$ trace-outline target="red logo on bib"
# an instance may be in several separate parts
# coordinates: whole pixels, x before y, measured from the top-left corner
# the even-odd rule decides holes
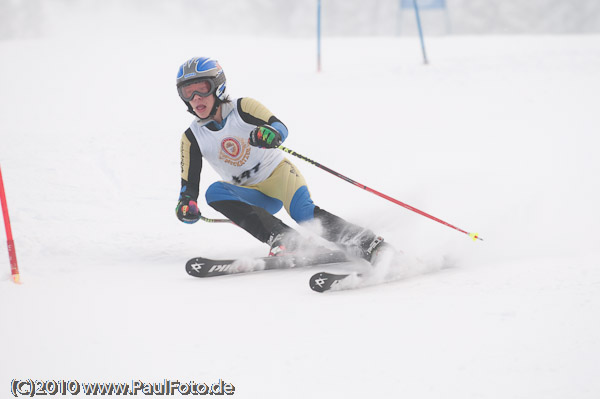
[[[218,158],[231,165],[238,166],[244,165],[250,155],[251,147],[247,142],[241,141],[244,139],[237,137],[228,137],[223,139],[221,143],[221,152]]]
[[[241,149],[241,143],[237,140],[233,138],[226,138],[222,141],[221,146],[222,150],[227,154],[233,158],[237,158],[239,156]]]

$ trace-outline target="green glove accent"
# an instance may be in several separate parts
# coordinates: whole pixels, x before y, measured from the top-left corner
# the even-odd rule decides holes
[[[249,143],[253,146],[264,148],[276,148],[282,143],[281,134],[274,128],[269,125],[262,125],[254,128],[250,134]]]

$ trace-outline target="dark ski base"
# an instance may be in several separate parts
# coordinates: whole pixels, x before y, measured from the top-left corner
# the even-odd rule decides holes
[[[241,259],[217,260],[198,257],[190,259],[186,264],[186,272],[190,275],[196,277],[211,277],[224,275],[245,273],[263,270],[285,269],[309,266],[329,264],[346,262],[350,260],[346,254],[342,251],[332,251],[305,256],[297,256],[291,255],[287,256]]]
[[[320,272],[315,274],[310,278],[309,282],[310,288],[314,291],[322,293],[328,291],[332,289],[336,289],[336,286],[342,284],[343,280],[347,279],[356,274],[357,273],[343,274],[335,274],[324,272]]]

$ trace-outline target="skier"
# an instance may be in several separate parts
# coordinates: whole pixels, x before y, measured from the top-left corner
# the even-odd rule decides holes
[[[210,185],[205,194],[207,203],[230,220],[270,247],[269,256],[278,256],[300,250],[308,245],[296,231],[273,215],[283,207],[297,224],[317,220],[322,227],[321,235],[326,239],[337,244],[352,254],[373,262],[374,254],[384,247],[383,239],[371,231],[352,224],[314,205],[305,180],[298,169],[277,148],[288,136],[288,128],[262,104],[250,97],[230,98],[227,92],[225,73],[217,61],[206,57],[194,57],[179,67],[176,84],[179,95],[195,119],[181,137],[181,189],[176,211],[177,216],[183,223],[196,223],[201,215],[197,202],[203,158],[216,170],[223,180]]]

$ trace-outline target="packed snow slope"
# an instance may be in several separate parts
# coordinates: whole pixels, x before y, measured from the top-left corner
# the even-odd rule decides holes
[[[165,379],[213,383],[221,379],[236,386],[234,398],[586,398],[600,398],[598,367],[600,356],[600,186],[598,94],[600,90],[600,36],[438,37],[427,41],[430,65],[423,65],[416,38],[326,39],[323,44],[323,72],[315,73],[314,40],[139,35],[126,38],[92,37],[0,41],[0,157],[23,285],[12,284],[7,255],[0,256],[0,396],[9,397],[12,379],[75,380],[82,382],[161,382]],[[378,286],[330,294],[317,294],[309,290],[308,277],[320,270],[342,270],[341,266],[268,272],[202,280],[187,276],[184,261],[195,256],[222,258],[265,255],[268,248],[235,226],[201,223],[186,226],[177,220],[174,212],[179,190],[179,139],[191,120],[174,87],[177,66],[196,54],[218,58],[225,70],[231,95],[258,98],[288,125],[290,133],[285,145],[345,175],[466,230],[480,234],[484,241],[473,242],[465,235],[355,187],[299,159],[291,159],[307,178],[314,201],[321,207],[374,230],[407,254],[425,259],[451,259],[451,267]],[[201,191],[218,178],[207,164],[203,172]],[[200,197],[200,209],[206,217],[220,217]],[[283,211],[278,216],[295,226]]]

